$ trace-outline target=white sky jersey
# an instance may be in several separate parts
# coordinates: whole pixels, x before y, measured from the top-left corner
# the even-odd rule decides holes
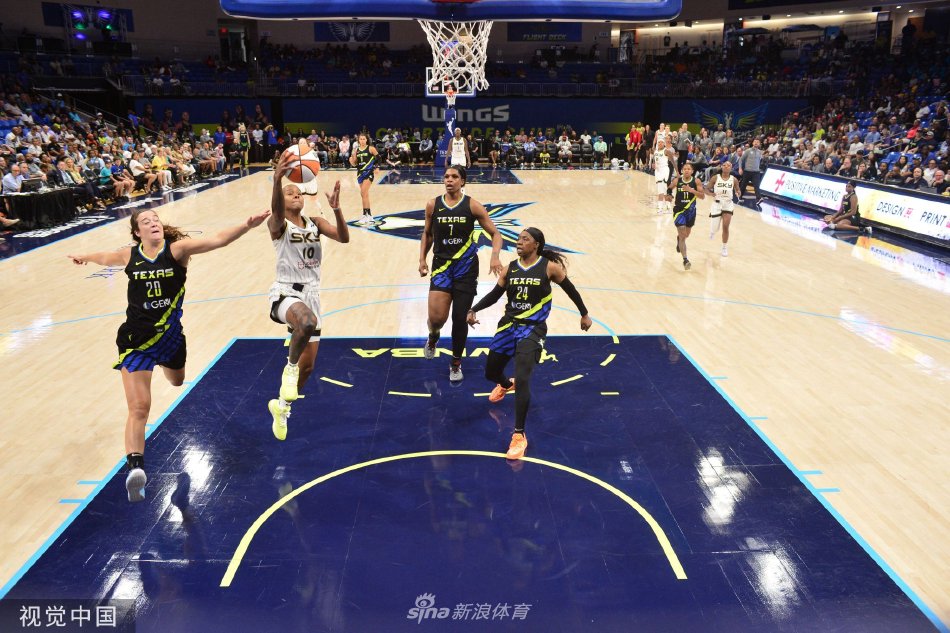
[[[302,216],[306,224],[306,228],[300,228],[285,218],[285,229],[281,237],[273,241],[277,257],[277,271],[276,280],[278,284],[292,284],[296,283],[313,284],[312,289],[318,289],[320,284],[322,256],[322,248],[319,230],[315,222],[306,216]]]
[[[731,204],[733,200],[735,185],[735,177],[731,175],[728,179],[724,179],[721,175],[716,175],[716,181],[713,188],[716,201]]]
[[[466,165],[465,139],[464,138],[453,138],[451,143],[452,159],[452,164]]]
[[[657,180],[666,180],[669,175],[669,162],[664,148],[655,151],[653,157],[654,163],[655,175]]]

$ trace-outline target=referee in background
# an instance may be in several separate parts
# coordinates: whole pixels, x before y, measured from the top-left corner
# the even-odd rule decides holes
[[[741,199],[745,194],[747,185],[751,182],[754,188],[756,201],[759,199],[759,185],[761,178],[761,165],[763,154],[760,147],[760,143],[759,139],[754,139],[751,147],[743,153],[739,163],[739,174],[740,178],[739,187],[739,198]]]

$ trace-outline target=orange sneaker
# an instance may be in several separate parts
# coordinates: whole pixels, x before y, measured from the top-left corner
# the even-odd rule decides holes
[[[501,384],[497,384],[493,389],[489,396],[489,401],[494,403],[502,400],[508,392],[515,390],[515,380],[511,378],[511,386],[507,388],[503,387]]]
[[[506,456],[507,459],[512,460],[517,460],[523,458],[527,445],[526,436],[522,433],[516,433],[513,434]]]

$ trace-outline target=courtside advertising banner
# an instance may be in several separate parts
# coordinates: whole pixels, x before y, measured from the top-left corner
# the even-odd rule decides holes
[[[768,167],[762,178],[759,186],[760,192],[766,192],[772,197],[778,197],[822,208],[834,212],[839,211],[845,192],[845,180],[828,180],[803,173],[789,171]]]
[[[940,240],[950,240],[950,201],[944,203],[940,198],[928,199],[914,196],[904,195],[898,190],[892,192],[858,185],[856,189],[858,197],[860,214],[863,220],[897,228],[910,232],[924,235]]]

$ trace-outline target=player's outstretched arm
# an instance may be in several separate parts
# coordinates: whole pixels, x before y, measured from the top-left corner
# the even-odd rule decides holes
[[[350,239],[349,229],[339,205],[341,183],[337,180],[331,193],[326,193],[327,200],[329,205],[333,211],[335,218],[335,226],[322,217],[318,219],[317,224],[321,234],[325,235],[329,238],[342,243],[348,243]]]
[[[119,251],[114,251],[100,252],[81,255],[66,255],[77,265],[83,265],[89,263],[93,263],[104,266],[126,266],[130,260],[131,252],[127,247]]]
[[[268,221],[268,227],[272,235],[279,234],[283,229],[285,218],[285,205],[282,180],[291,170],[290,165],[296,159],[293,155],[285,152],[281,156],[275,169],[272,193],[271,208],[271,215]]]
[[[476,317],[476,313],[493,305],[504,295],[507,283],[506,275],[507,271],[503,271],[499,276],[495,287],[481,299],[467,312],[466,321],[470,326],[480,323]]]
[[[171,243],[171,251],[176,260],[185,263],[190,256],[215,250],[223,247],[235,241],[253,228],[259,226],[272,215],[270,211],[266,211],[250,217],[244,222],[235,226],[228,228],[209,238],[185,239]]]

